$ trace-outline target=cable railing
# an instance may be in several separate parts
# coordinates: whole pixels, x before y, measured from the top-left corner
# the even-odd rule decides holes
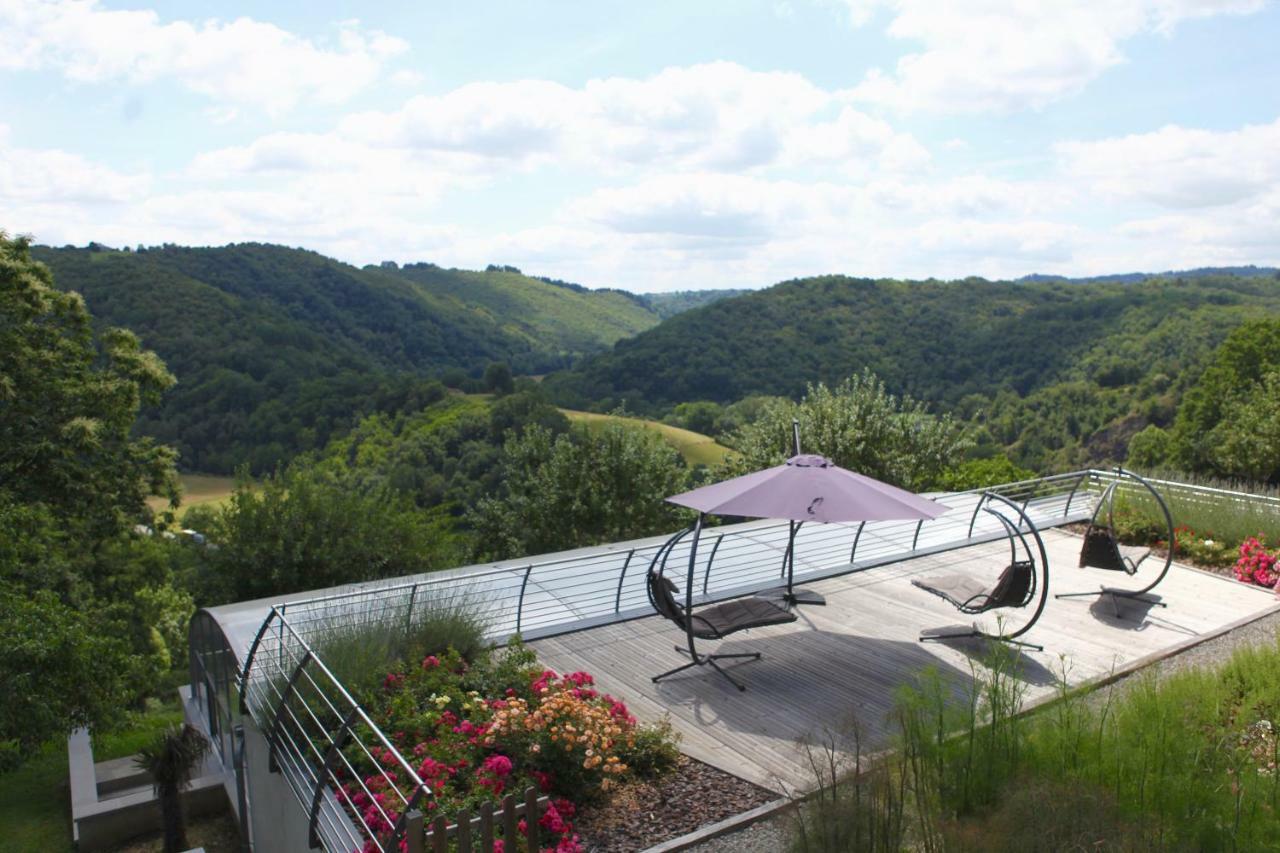
[[[240,712],[251,714],[269,738],[272,769],[282,772],[310,820],[312,841],[331,851],[365,849],[398,850],[400,841],[421,830],[420,807],[431,794],[418,775],[320,658],[317,647],[336,624],[349,631],[402,626],[406,631],[436,608],[460,606],[483,614],[490,642],[499,643],[514,635],[533,639],[651,615],[645,573],[668,538],[664,536],[419,576],[401,582],[368,585],[272,606],[246,656],[240,675]],[[1114,471],[1085,470],[934,497],[949,510],[933,520],[803,525],[795,538],[794,581],[800,583],[841,576],[1006,537],[1007,532],[996,517],[980,512],[984,491],[994,491],[1018,505],[1038,528],[1088,520],[1102,491],[1118,476]],[[701,545],[691,558],[689,541],[679,542],[669,560],[694,561],[695,603],[715,602],[782,584],[789,532],[787,522],[756,521],[704,528]],[[1249,500],[1250,495],[1156,480],[1156,487],[1214,499]],[[356,764],[375,768],[375,777],[362,778]]]

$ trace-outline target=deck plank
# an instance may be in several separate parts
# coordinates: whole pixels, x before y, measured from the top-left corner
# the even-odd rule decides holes
[[[651,722],[669,716],[687,754],[776,791],[812,787],[802,744],[831,733],[846,747],[850,720],[856,716],[863,730],[864,750],[888,746],[894,691],[929,666],[959,693],[970,684],[982,643],[918,643],[921,629],[972,623],[943,601],[911,585],[912,578],[959,571],[989,581],[1008,560],[1007,544],[995,541],[803,585],[827,596],[828,606],[802,608],[798,622],[739,633],[718,645],[721,652],[761,651],[764,659],[731,666],[731,672],[748,686],[741,694],[710,668],[696,668],[653,685],[650,676],[686,661],[672,648],[685,639],[673,625],[655,616],[531,642],[543,663],[562,671],[591,671],[601,689],[626,700],[636,717]],[[1121,609],[1137,618],[1114,618],[1108,599],[1050,600],[1041,619],[1024,639],[1045,645],[1044,653],[1026,649],[1020,656],[1028,701],[1050,695],[1063,665],[1072,686],[1105,676],[1118,668],[1277,605],[1268,592],[1176,564],[1156,591],[1169,607],[1146,610],[1124,602]],[[1050,593],[1096,590],[1102,584],[1122,585],[1127,577],[1097,570],[1075,568],[1081,538],[1059,529],[1043,532],[1051,568]],[[1028,611],[1008,611],[1011,624],[1021,624]],[[996,624],[990,616],[976,620],[990,629]],[[716,643],[700,643],[700,649],[712,650]]]

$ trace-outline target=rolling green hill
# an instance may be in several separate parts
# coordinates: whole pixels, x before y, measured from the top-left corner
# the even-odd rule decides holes
[[[257,243],[213,248],[162,247],[131,252],[89,248],[37,248],[33,254],[52,269],[58,287],[82,293],[99,324],[129,328],[162,357],[179,382],[160,409],[143,414],[140,430],[180,449],[184,470],[225,474],[243,462],[262,472],[298,451],[319,447],[365,413],[419,407],[429,401],[426,379],[453,367],[477,377],[489,361],[507,361],[517,373],[539,373],[568,366],[576,359],[659,322],[657,314],[625,294],[566,288],[511,272],[446,270],[426,265],[358,268],[306,251]]]
[[[1210,351],[1244,318],[1280,310],[1280,288],[1274,276],[1227,275],[1154,278],[1132,283],[991,282],[983,280],[908,282],[831,276],[794,281],[690,310],[544,381],[545,390],[563,407],[607,411],[620,404],[642,414],[661,414],[679,402],[709,400],[724,403],[755,394],[798,396],[809,382],[834,383],[868,366],[896,393],[907,393],[941,408],[953,409],[989,428],[991,442],[1010,449],[1017,460],[1033,467],[1057,467],[1095,459],[1122,458],[1129,437],[1148,423],[1169,421],[1181,393],[1194,381]]]
[[[462,310],[480,318],[536,351],[552,353],[565,361],[583,353],[594,352],[656,324],[660,318],[658,313],[630,294],[611,290],[594,291],[560,286],[503,269],[493,269],[482,272],[444,269],[430,264],[409,264],[398,269],[366,267],[367,272],[397,277],[420,287],[423,296],[441,311]]]

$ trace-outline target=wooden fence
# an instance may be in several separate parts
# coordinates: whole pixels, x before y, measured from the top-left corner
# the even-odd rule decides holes
[[[526,850],[535,853],[541,849],[540,838],[539,815],[549,802],[549,797],[539,795],[536,788],[530,787],[524,791],[522,801],[509,793],[497,808],[491,803],[483,803],[474,816],[466,809],[460,811],[452,824],[443,814],[428,823],[420,812],[414,811],[408,816],[405,835],[408,853],[445,853],[450,850],[450,840],[455,841],[457,853],[494,853],[495,837],[500,830],[504,845],[504,853],[516,853],[515,839],[524,839]],[[521,818],[526,818],[523,832],[518,831]]]

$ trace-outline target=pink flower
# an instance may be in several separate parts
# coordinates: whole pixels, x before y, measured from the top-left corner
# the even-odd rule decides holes
[[[565,824],[554,804],[549,804],[546,810],[539,820],[539,825],[552,833],[559,834],[565,831]]]
[[[434,655],[428,655],[423,660],[421,665],[423,669],[432,669],[438,667],[440,664],[438,657]]]
[[[501,778],[507,776],[512,772],[513,766],[511,760],[507,756],[499,754],[488,756],[483,763],[484,769]]]

